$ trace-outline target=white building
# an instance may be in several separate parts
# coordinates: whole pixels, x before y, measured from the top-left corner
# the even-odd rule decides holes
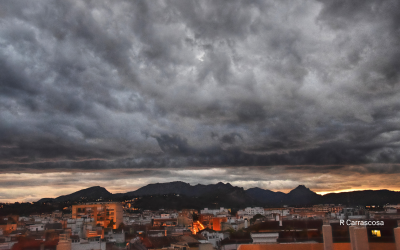
[[[125,241],[125,234],[124,230],[120,229],[122,230],[109,229],[111,230],[105,230],[104,234],[104,238],[105,238],[107,242],[124,243]]]
[[[21,216],[19,217],[19,221],[26,221],[24,222],[30,221],[30,218],[29,217]]]
[[[77,219],[68,219],[67,222],[67,228],[71,229],[72,235],[78,235],[81,237],[86,237],[86,230],[92,230],[95,225],[95,219],[93,218],[81,218]]]
[[[220,213],[227,213],[225,214],[229,213],[228,209],[223,208],[225,207],[220,207],[220,209],[211,209],[205,208],[199,212],[201,213],[199,214],[213,214],[215,216]]]
[[[277,208],[273,209],[268,208],[264,209],[264,211],[265,216],[266,215],[275,214],[280,214],[282,216],[286,216],[290,214],[290,210],[288,209],[283,208],[281,209],[275,209]]]
[[[68,235],[64,234],[60,234],[59,242],[57,246],[57,250],[106,250],[106,243],[105,241],[101,241],[100,237],[86,239],[82,239],[77,237],[75,237],[71,240]]]
[[[198,240],[202,243],[211,243],[216,249],[218,246],[218,242],[228,237],[229,235],[230,234],[226,233],[214,231],[203,230],[201,233],[206,239],[207,240]]]
[[[30,231],[44,231],[45,229],[44,224],[33,224],[35,225],[30,225],[29,228]]]
[[[264,208],[260,207],[256,207],[252,208],[253,207],[248,207],[242,210],[239,210],[237,213],[237,218],[242,219],[250,219],[255,215],[259,214],[261,215],[265,215],[265,211]]]

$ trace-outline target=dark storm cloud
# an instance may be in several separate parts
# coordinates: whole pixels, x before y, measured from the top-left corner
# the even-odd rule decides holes
[[[361,25],[372,25],[376,27],[373,38],[365,31],[360,31],[360,38],[365,38],[361,45],[351,51],[348,55],[348,60],[354,65],[361,63],[365,64],[360,70],[360,79],[366,84],[370,84],[369,88],[375,91],[383,87],[375,85],[382,85],[387,84],[391,86],[399,84],[400,49],[392,45],[400,42],[399,30],[400,20],[399,14],[400,10],[400,2],[391,0],[379,1],[375,0],[361,1],[348,1],[344,0],[336,1],[327,1],[321,0],[324,6],[320,14],[320,20],[324,22],[332,28],[339,30],[350,31],[361,27]],[[361,62],[361,58],[368,48],[375,50],[371,52],[376,56],[372,61]],[[380,77],[378,83],[373,74],[378,74]],[[357,37],[350,37],[350,39],[358,40]]]
[[[67,1],[3,2],[0,19],[0,172],[87,171],[134,169],[149,169],[144,175],[155,175],[154,169],[180,169],[218,167],[229,169],[248,167],[273,174],[292,171],[305,176],[311,173],[328,173],[397,174],[400,161],[400,127],[399,82],[400,50],[399,44],[400,4],[396,1],[304,1],[295,3],[288,1],[99,1],[91,2]]]
[[[242,140],[243,140],[243,138],[239,133],[235,133],[225,134],[221,136],[220,136],[212,131],[211,136],[213,139],[217,139],[219,142],[229,144],[234,144],[236,143],[238,138]]]

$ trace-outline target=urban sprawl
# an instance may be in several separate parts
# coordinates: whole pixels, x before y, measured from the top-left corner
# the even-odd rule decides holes
[[[47,213],[35,213],[26,216],[9,214],[0,218],[0,250],[116,250],[120,249],[139,250],[153,249],[166,250],[246,250],[319,249],[323,250],[344,249],[354,250],[395,249],[399,250],[400,238],[400,229],[397,222],[400,218],[400,205],[387,205],[378,210],[371,206],[357,206],[349,207],[338,204],[324,204],[305,207],[292,207],[286,206],[274,208],[250,207],[234,211],[223,207],[215,208],[171,210],[161,209],[153,211],[135,208],[136,198],[120,202],[90,202],[80,203]],[[365,221],[363,225],[347,223],[349,221]]]

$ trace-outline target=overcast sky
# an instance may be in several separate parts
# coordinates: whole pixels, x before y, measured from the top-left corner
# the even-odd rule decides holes
[[[399,190],[400,164],[400,4],[398,0],[327,0],[193,1],[189,0],[153,1],[71,1],[10,1],[0,3],[0,201],[33,201],[43,197],[53,197],[96,185],[105,187],[112,192],[131,191],[149,183],[181,180],[192,184],[226,182],[246,188],[258,186],[265,189],[287,191],[302,183],[317,192],[357,189],[385,189]]]

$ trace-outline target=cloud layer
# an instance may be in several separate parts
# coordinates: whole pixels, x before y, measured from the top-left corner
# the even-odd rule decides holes
[[[74,1],[5,1],[0,12],[0,174],[16,173],[87,172],[111,171],[113,178],[120,178],[116,170],[143,170],[150,183],[155,169],[164,171],[164,178],[174,178],[173,171],[193,169],[211,169],[230,170],[219,178],[229,182],[229,173],[245,169],[258,173],[265,178],[304,182],[309,176],[329,173],[339,180],[343,172],[365,176],[398,175],[400,159],[400,46],[400,2],[392,0],[347,1],[343,0],[301,1]],[[341,189],[355,187],[344,179],[336,184]],[[258,175],[241,174],[243,183]],[[207,180],[199,177],[191,179],[192,183]]]

